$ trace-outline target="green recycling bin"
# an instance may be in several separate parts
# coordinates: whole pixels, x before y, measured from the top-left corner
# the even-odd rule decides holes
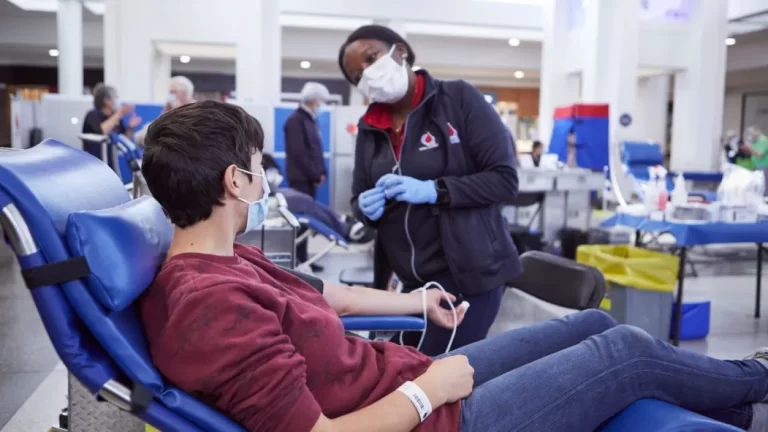
[[[599,307],[610,313],[618,322],[642,328],[652,336],[664,340],[669,336],[672,308],[674,302],[673,294],[678,277],[679,258],[673,255],[626,245],[582,245],[577,248],[577,262],[597,268],[602,272],[608,284],[606,296]]]

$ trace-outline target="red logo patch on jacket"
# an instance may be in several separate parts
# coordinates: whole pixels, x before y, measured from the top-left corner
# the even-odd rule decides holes
[[[436,139],[430,132],[426,132],[421,138],[421,142],[422,146],[418,150],[423,151],[433,149],[438,147],[438,143]]]
[[[449,136],[449,142],[452,144],[456,144],[460,143],[460,139],[457,130],[449,123],[447,123],[447,125]]]

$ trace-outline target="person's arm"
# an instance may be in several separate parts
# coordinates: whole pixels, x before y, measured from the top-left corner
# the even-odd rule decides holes
[[[360,210],[359,203],[359,195],[375,186],[368,182],[369,174],[370,161],[365,160],[362,140],[358,132],[356,140],[355,160],[353,169],[351,206],[356,219],[363,222],[367,226],[375,229],[378,225],[378,221],[373,221],[367,218],[365,214]]]
[[[754,144],[748,147],[750,154],[758,158],[763,158],[765,154],[768,149],[768,140],[765,136],[761,136]]]
[[[460,109],[464,116],[465,129],[459,145],[466,146],[477,171],[473,174],[461,176],[447,176],[437,179],[436,184],[438,188],[442,183],[448,191],[449,207],[480,207],[503,202],[511,202],[518,194],[518,181],[512,136],[493,108],[475,87],[463,81],[456,84],[461,86],[462,93]]]
[[[330,306],[340,317],[351,316],[387,315],[394,316],[422,314],[423,310],[423,298],[420,292],[408,294],[398,293],[362,287],[349,286],[323,280],[311,275],[291,269],[280,267],[280,268],[307,283],[321,293]],[[436,289],[427,290],[426,297],[427,314],[430,320],[441,327],[453,328],[453,318],[452,311],[441,306],[441,302],[445,301],[444,295]],[[457,312],[458,324],[463,321],[465,309],[458,308]],[[456,301],[455,296],[448,294],[452,302]]]
[[[102,134],[107,135],[113,131],[120,123],[122,118],[122,114],[120,110],[118,110],[105,120],[101,122],[99,127],[102,132]]]
[[[425,294],[421,292],[407,293],[399,293],[354,286],[349,286],[323,281],[323,296],[329,304],[339,316],[364,316],[379,315],[390,316],[419,315],[423,313],[425,305],[429,320],[440,327],[447,328],[453,328],[454,324],[453,313],[450,309],[442,307],[441,303],[446,302],[446,294],[452,303],[456,303],[456,297],[449,293],[444,294],[437,289],[429,289]],[[466,309],[457,307],[457,325],[463,321]]]

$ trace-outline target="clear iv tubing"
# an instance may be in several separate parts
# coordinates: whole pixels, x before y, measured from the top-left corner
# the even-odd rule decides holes
[[[416,349],[420,351],[427,332],[427,325],[428,321],[427,312],[427,290],[431,287],[439,289],[448,303],[453,314],[453,329],[445,353],[450,352],[457,330],[458,322],[458,316],[456,308],[444,288],[438,282],[427,282],[424,286],[413,291],[414,292],[422,292],[422,309],[425,326]],[[404,346],[403,337],[403,332],[400,332],[400,344]]]

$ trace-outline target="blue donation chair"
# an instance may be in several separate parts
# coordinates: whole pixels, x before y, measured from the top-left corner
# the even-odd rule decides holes
[[[151,362],[142,327],[133,303],[151,282],[171,240],[172,229],[158,203],[149,196],[132,201],[117,175],[98,159],[53,140],[48,140],[35,147],[22,151],[0,151],[0,224],[19,261],[25,280],[57,353],[71,373],[91,392],[163,431],[243,431],[242,427],[224,415],[164,381]],[[641,401],[631,406],[606,426],[606,431],[653,431],[692,430],[728,431],[733,429],[674,406],[656,401]],[[344,321],[347,328],[372,330],[385,329],[411,330],[423,328],[424,323],[416,317],[355,317]]]
[[[643,186],[650,180],[649,167],[664,165],[664,157],[659,144],[650,142],[623,142],[621,149],[622,168],[633,182],[635,193],[641,200],[644,194]],[[722,172],[682,172],[684,178],[689,181],[719,184],[722,179]],[[708,191],[691,191],[688,196],[695,197],[708,201],[716,201],[716,193]],[[669,172],[666,178],[666,187],[671,192],[674,186],[674,179],[677,173]]]

